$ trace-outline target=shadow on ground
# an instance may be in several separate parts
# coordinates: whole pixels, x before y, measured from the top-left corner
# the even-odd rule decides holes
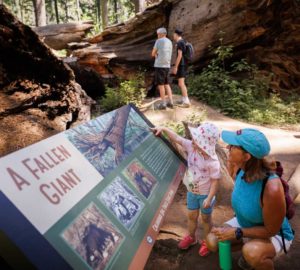
[[[170,238],[168,239],[162,239],[157,241],[153,249],[145,269],[150,270],[158,269],[163,270],[192,270],[196,269],[203,270],[215,270],[219,269],[219,262],[218,253],[209,255],[208,257],[203,258],[198,255],[199,245],[193,247],[186,251],[181,251],[177,248],[178,238]],[[297,205],[297,211],[295,216],[291,222],[294,230],[295,230],[295,239],[291,248],[287,255],[283,255],[275,261],[275,270],[298,270],[300,265],[300,205]],[[232,253],[232,260],[233,266],[232,270],[236,270],[240,269],[237,264],[237,261],[241,254],[239,251]]]

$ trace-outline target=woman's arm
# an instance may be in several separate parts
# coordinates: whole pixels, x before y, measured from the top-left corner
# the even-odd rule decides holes
[[[259,226],[248,228],[242,228],[243,234],[244,237],[266,239],[271,237],[278,233],[279,231],[286,213],[286,209],[284,191],[280,179],[272,179],[267,182],[265,188],[263,198],[263,214],[264,226]],[[215,228],[212,231],[217,237],[220,241],[235,239],[235,232],[236,228]]]
[[[267,181],[264,192],[263,197],[263,214],[264,226],[251,228],[243,229],[244,236],[252,238],[268,238],[273,236],[279,232],[281,226],[286,213],[286,208],[285,197],[283,187],[280,179],[273,179]]]
[[[164,127],[158,127],[160,126],[152,128],[151,127],[151,131],[156,135],[154,136],[159,136],[162,132],[166,134],[168,136],[169,140],[176,143],[180,145],[182,145],[182,141],[183,139],[182,137],[178,135],[173,131],[168,128]]]

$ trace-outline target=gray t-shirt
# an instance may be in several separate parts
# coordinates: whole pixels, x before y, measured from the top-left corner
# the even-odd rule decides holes
[[[169,68],[171,67],[172,47],[172,43],[168,38],[164,37],[164,38],[157,39],[154,46],[154,49],[156,49],[158,54],[155,60],[154,67],[163,68]]]

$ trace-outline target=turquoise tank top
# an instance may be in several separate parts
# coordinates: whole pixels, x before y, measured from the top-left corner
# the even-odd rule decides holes
[[[232,195],[232,206],[236,215],[238,222],[242,227],[246,228],[263,225],[263,217],[262,210],[260,202],[260,197],[262,189],[263,180],[257,180],[253,182],[249,183],[245,181],[242,177],[245,171],[241,170],[236,177],[236,181],[234,187]],[[290,241],[294,238],[293,232],[287,218],[285,217],[281,227],[283,231],[284,238]],[[274,174],[270,176],[269,180],[274,179],[279,177]],[[277,233],[280,235],[280,232]]]

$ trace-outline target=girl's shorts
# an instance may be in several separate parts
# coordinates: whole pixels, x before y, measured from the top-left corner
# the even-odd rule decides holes
[[[187,195],[187,206],[188,210],[196,210],[200,209],[202,214],[211,214],[212,212],[215,201],[213,198],[212,203],[210,207],[208,208],[203,208],[203,201],[209,196],[207,195],[201,195],[190,192],[188,192]]]

